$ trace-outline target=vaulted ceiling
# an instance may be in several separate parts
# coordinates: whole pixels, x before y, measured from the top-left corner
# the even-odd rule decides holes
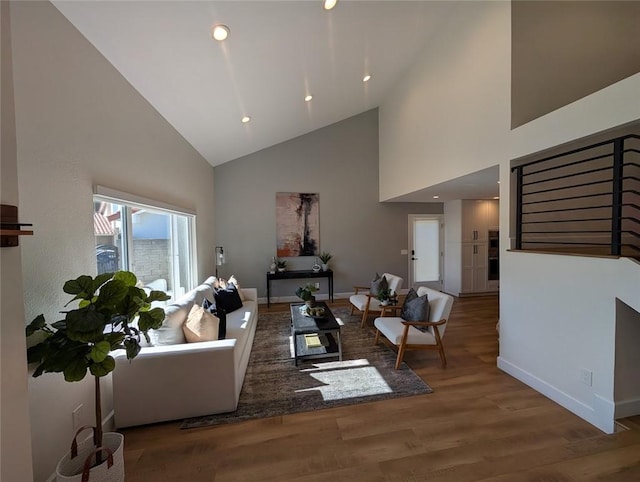
[[[456,8],[454,1],[342,1],[331,11],[324,11],[320,0],[292,1],[56,1],[52,3],[210,164],[215,166],[336,122],[378,106],[388,91],[407,70]],[[230,36],[221,42],[212,39],[211,27],[222,23],[230,28]],[[250,116],[250,122],[241,123],[242,116]],[[369,82],[363,82],[364,75],[371,75]],[[305,102],[306,95],[313,95],[312,101]]]

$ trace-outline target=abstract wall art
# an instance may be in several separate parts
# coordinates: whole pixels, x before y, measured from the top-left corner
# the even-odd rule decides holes
[[[289,193],[281,192],[276,194],[276,219],[277,257],[314,256],[318,254],[319,242],[319,193]]]

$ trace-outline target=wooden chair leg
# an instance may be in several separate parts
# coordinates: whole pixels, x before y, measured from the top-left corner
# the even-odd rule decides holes
[[[446,361],[446,357],[444,352],[444,348],[438,327],[436,326],[434,331],[435,339],[436,337],[436,342],[439,352],[442,364],[442,367],[445,368],[447,363]]]
[[[366,321],[368,317],[369,310],[369,306],[368,303],[363,313],[361,324],[361,328],[364,328]]]
[[[401,344],[398,348],[398,353],[395,368],[397,370],[399,369],[402,363],[405,350],[405,348],[404,344]]]
[[[379,329],[376,329],[376,333],[374,343],[374,345],[377,345],[379,343],[380,331]]]
[[[353,315],[354,314],[354,310],[355,306],[352,304],[351,303],[351,308],[350,315]]]
[[[442,364],[442,367],[445,368],[447,364],[446,358],[443,346],[441,342],[438,346],[441,360]]]
[[[409,326],[405,324],[403,334],[400,344],[398,347],[398,353],[395,368],[397,370],[399,369],[403,359],[406,347],[407,340],[408,338]]]

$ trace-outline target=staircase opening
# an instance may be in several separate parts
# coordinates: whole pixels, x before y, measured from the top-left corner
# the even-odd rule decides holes
[[[614,398],[616,419],[624,418],[640,414],[640,372],[637,368],[640,364],[640,350],[638,350],[638,340],[640,340],[640,313],[620,300],[616,298],[616,318],[615,351]]]

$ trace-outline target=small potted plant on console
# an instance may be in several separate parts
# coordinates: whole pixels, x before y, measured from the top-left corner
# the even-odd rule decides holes
[[[326,252],[322,252],[318,257],[322,263],[322,269],[323,271],[327,271],[329,269],[328,264],[330,260],[334,257],[330,253]]]

